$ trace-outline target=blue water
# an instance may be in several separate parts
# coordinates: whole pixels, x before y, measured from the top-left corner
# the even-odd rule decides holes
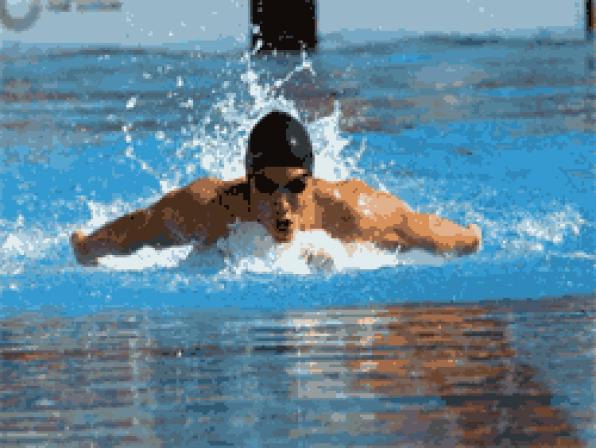
[[[252,85],[270,87],[302,63],[300,56],[264,60],[235,54],[206,54],[157,50],[94,49],[70,50],[3,49],[2,57],[2,158],[0,184],[1,309],[63,304],[66,310],[117,306],[148,307],[167,305],[214,307],[316,308],[320,306],[428,300],[474,301],[490,298],[532,298],[594,292],[593,122],[587,76],[592,63],[588,45],[580,42],[538,44],[523,40],[470,42],[452,39],[413,39],[384,44],[327,49],[310,58],[314,72],[298,71],[272,95],[290,104],[311,124],[339,109],[334,138],[346,140],[342,155],[347,160],[363,148],[364,152],[349,174],[400,196],[417,210],[436,213],[463,224],[476,222],[484,229],[484,246],[479,254],[442,262],[401,264],[372,270],[356,270],[303,276],[271,273],[249,274],[231,278],[221,275],[217,265],[198,268],[197,263],[182,262],[173,268],[154,267],[135,272],[77,267],[68,245],[68,234],[77,227],[92,228],[89,202],[125,211],[149,204],[164,192],[158,181],[166,179],[174,187],[208,173],[194,158],[209,138],[222,138],[217,124],[233,133],[235,124],[213,107],[233,95],[232,108],[256,118],[255,96],[249,92],[250,84],[242,81],[249,65],[258,78]],[[182,155],[176,151],[199,135],[198,142]],[[134,158],[125,156],[127,146],[134,149]],[[141,160],[151,168],[143,171]],[[134,107],[125,107],[133,97]]]
[[[211,54],[160,49],[68,49],[2,48],[0,59],[0,444],[191,446],[419,445],[468,446],[585,444],[594,439],[592,377],[594,265],[594,122],[590,84],[594,63],[590,46],[584,43],[494,39],[420,38],[380,44],[325,47],[319,54],[261,59],[237,53]],[[462,224],[479,223],[485,237],[481,252],[461,258],[379,252],[369,248],[354,260],[334,253],[336,268],[346,261],[352,267],[294,273],[292,258],[271,266],[251,245],[251,234],[225,253],[146,252],[91,268],[77,266],[67,240],[77,227],[88,231],[125,212],[148,205],[169,190],[202,175],[237,176],[250,123],[275,105],[301,115],[312,134],[321,176],[357,177],[399,196],[419,211],[437,213]]]

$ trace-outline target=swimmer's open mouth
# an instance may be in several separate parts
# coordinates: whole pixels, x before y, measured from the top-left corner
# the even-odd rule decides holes
[[[288,219],[278,219],[275,224],[276,230],[280,232],[287,232],[291,229],[292,223],[292,221]]]

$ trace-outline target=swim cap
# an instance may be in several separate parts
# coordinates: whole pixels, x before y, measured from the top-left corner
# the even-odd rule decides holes
[[[246,168],[248,176],[266,167],[277,166],[298,167],[305,168],[312,176],[313,168],[313,155],[311,141],[304,126],[297,120],[285,112],[273,111],[264,116],[254,127],[249,137],[246,159]]]

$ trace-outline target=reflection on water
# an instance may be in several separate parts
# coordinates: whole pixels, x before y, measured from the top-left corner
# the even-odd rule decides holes
[[[512,446],[580,446],[592,437],[593,397],[591,392],[593,306],[590,298],[564,299],[465,305],[414,305],[287,312],[283,314],[229,310],[172,311],[163,315],[153,311],[107,312],[79,318],[25,314],[0,321],[0,445],[52,443],[58,445],[96,444],[100,446],[135,445],[347,446]]]

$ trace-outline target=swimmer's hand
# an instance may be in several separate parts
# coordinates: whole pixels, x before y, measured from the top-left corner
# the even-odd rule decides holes
[[[73,232],[70,238],[70,242],[77,260],[81,265],[89,266],[93,266],[97,265],[97,258],[91,254],[88,247],[86,243],[87,238],[81,230],[77,230]]]
[[[479,252],[482,247],[482,232],[479,226],[475,224],[471,224],[466,228],[470,233],[473,240],[472,244],[468,247],[470,248],[464,252],[466,253]]]

